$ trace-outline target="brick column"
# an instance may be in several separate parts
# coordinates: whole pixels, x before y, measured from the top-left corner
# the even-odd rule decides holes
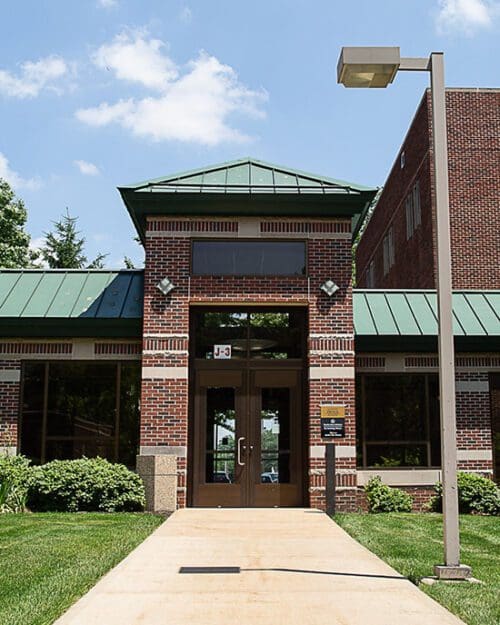
[[[343,406],[345,410],[346,426],[346,438],[336,440],[336,489],[338,510],[352,510],[356,509],[356,468],[354,346],[354,334],[352,312],[351,257],[351,244],[349,239],[337,240],[327,240],[313,239],[309,245],[310,300],[309,313],[309,441],[310,447],[309,470],[309,485],[310,505],[324,510],[326,503],[325,458],[325,442],[321,439],[320,426],[321,404],[333,404]],[[341,288],[330,298],[320,290],[321,283],[330,278]]]
[[[458,470],[478,472],[491,476],[493,472],[493,454],[492,427],[488,371],[471,372],[465,371],[457,371],[456,376],[457,435]]]
[[[18,439],[18,430],[20,399],[20,373],[21,365],[19,361],[7,360],[9,361],[0,361],[0,454],[14,454],[17,452]]]
[[[183,507],[186,503],[186,488],[185,484],[188,429],[188,369],[189,313],[188,293],[189,287],[190,243],[188,239],[170,238],[162,236],[153,236],[148,230],[146,242],[146,258],[144,294],[143,348],[140,439],[140,456],[171,455],[177,458],[177,507]],[[166,296],[157,289],[156,284],[167,276],[176,287]],[[156,462],[151,466],[160,466]]]

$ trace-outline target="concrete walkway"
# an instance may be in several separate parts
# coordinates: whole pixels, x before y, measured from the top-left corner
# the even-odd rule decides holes
[[[323,513],[309,509],[184,509],[178,511],[57,621],[57,625],[362,625],[460,625],[460,621],[350,537]],[[241,567],[241,573],[179,573],[180,567],[201,567],[226,566]]]

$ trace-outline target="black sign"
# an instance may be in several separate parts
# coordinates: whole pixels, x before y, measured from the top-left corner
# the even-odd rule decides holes
[[[330,418],[326,418],[322,417],[321,420],[321,438],[341,438],[345,437],[345,418],[341,417]]]

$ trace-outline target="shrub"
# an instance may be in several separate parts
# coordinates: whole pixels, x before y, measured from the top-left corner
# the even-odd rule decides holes
[[[14,456],[0,455],[0,512],[20,512],[25,509],[28,489],[32,479],[32,467],[30,467],[30,460],[21,455],[12,455]]]
[[[477,474],[459,472],[457,475],[459,510],[462,513],[473,513],[493,515],[500,515],[500,489],[493,481]],[[435,511],[442,511],[442,483],[438,482],[435,486],[436,495],[430,500],[430,508]]]
[[[124,511],[138,511],[143,509],[145,504],[144,486],[139,476],[120,464],[113,464],[102,458],[83,458],[74,460],[56,460],[33,469],[33,483],[29,486],[28,503],[30,509],[38,511],[101,511],[105,512]]]
[[[380,476],[375,476],[369,480],[364,489],[365,490],[368,503],[368,510],[373,513],[384,512],[410,512],[412,508],[412,500],[411,496],[399,489],[392,488],[382,483]]]

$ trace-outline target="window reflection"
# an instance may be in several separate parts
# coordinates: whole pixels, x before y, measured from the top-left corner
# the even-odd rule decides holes
[[[110,460],[122,462],[129,466],[134,466],[138,447],[140,382],[140,363],[116,363],[58,362],[54,363],[25,363],[23,370],[23,393],[21,423],[21,452],[31,458],[34,463],[46,462],[55,459],[73,459],[84,455],[90,457],[100,456]]]
[[[290,311],[234,312],[225,311],[217,312],[194,312],[195,331],[195,354],[197,358],[213,359],[218,357],[217,349],[221,346],[230,346],[230,359],[278,359],[301,358],[303,353],[303,336],[305,321],[303,310],[288,310]]]
[[[205,478],[207,483],[233,483],[235,474],[236,428],[235,401],[235,389],[230,387],[214,387],[206,389],[206,474]]]
[[[286,388],[262,388],[261,393],[262,402],[261,417],[261,473],[260,480],[262,484],[290,483],[290,390]]]
[[[290,241],[194,241],[192,249],[192,271],[194,275],[248,275],[252,276],[275,275],[306,275],[306,248],[304,242]]]

